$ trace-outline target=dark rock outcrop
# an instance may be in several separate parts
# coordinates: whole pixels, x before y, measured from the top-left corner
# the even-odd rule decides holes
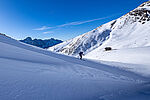
[[[27,38],[23,40],[19,40],[22,42],[35,46],[46,49],[47,48],[51,47],[55,45],[63,42],[63,41],[56,39],[53,38],[49,39],[41,40],[43,39],[32,39],[31,37],[27,37]]]

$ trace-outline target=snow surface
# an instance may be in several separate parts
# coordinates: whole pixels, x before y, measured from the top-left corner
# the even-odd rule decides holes
[[[22,43],[18,41],[0,34],[0,100],[150,100],[150,61],[149,63],[150,55],[150,39],[149,35],[150,29],[150,21],[147,21],[150,17],[146,15],[146,22],[145,19],[137,19],[137,17],[144,18],[145,14],[140,7],[146,8],[146,11],[149,10],[149,2],[146,2],[141,6],[127,14],[118,19],[105,24],[89,32],[50,48],[53,51],[59,52],[65,54],[73,55],[77,55],[79,51],[84,51],[86,55],[85,56],[83,60],[69,56],[64,55],[55,53]],[[104,51],[105,46],[110,46],[114,49],[111,51]],[[137,13],[143,15],[141,16],[132,16]],[[86,58],[92,59],[91,60],[85,59]]]
[[[99,61],[110,61],[112,65],[112,62],[115,62],[124,63],[124,65],[118,66],[122,68],[123,67],[128,70],[139,73],[139,74],[147,76],[150,76],[150,60],[149,62],[150,58],[150,47],[139,47],[141,48],[137,47],[139,48],[122,49],[117,50],[105,51],[103,49],[99,48],[96,49],[86,55],[85,58],[92,59]]]
[[[150,87],[149,78],[141,75],[115,67],[108,64],[103,64],[98,62],[87,60],[79,60],[79,59],[63,55],[53,53],[39,48],[24,44],[16,40],[0,35],[0,100],[150,100]]]

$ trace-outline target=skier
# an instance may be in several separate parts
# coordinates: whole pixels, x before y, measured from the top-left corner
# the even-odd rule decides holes
[[[84,55],[83,52],[80,52],[79,54],[81,60],[83,55]]]

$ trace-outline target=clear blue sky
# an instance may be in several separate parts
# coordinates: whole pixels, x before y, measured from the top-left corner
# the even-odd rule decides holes
[[[103,24],[119,17],[125,14],[131,10],[132,10],[147,0],[0,0],[0,32],[8,35],[14,38],[18,39],[22,39],[28,36],[30,36],[33,38],[43,38],[41,39],[50,38],[55,38],[65,40],[69,39],[89,31]]]

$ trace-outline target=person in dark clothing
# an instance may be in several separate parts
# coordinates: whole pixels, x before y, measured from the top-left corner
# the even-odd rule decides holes
[[[79,54],[81,60],[83,55],[84,55],[83,52],[80,52]]]

